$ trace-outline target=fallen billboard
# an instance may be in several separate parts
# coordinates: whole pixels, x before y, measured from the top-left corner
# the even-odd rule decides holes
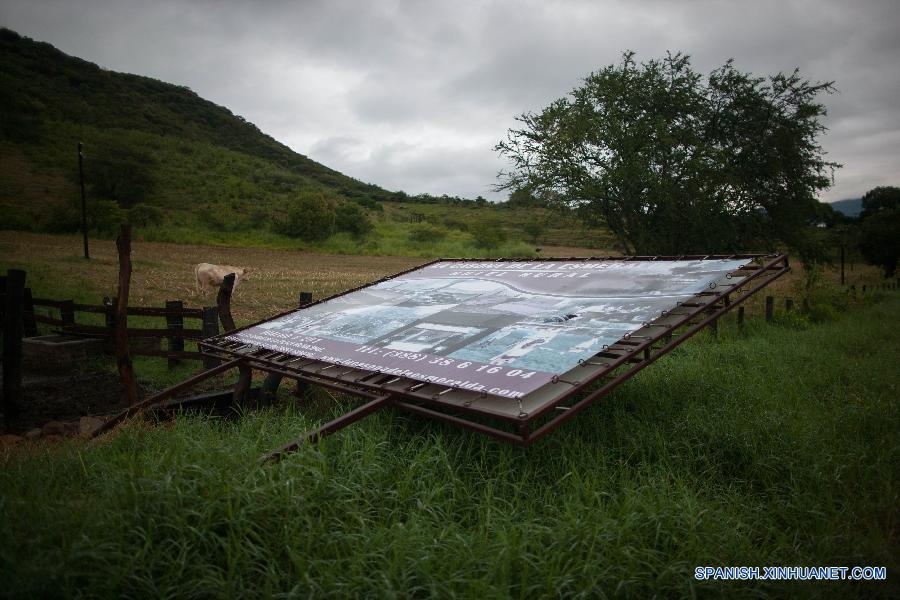
[[[521,398],[638,330],[667,311],[700,293],[714,289],[752,260],[748,257],[625,261],[620,259],[529,261],[439,261],[395,277],[235,332],[224,339],[289,355],[504,398]]]

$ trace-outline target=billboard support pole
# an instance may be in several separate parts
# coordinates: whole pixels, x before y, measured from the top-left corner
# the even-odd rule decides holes
[[[278,461],[285,455],[295,451],[305,444],[313,444],[329,434],[334,433],[362,419],[376,411],[391,405],[394,400],[391,394],[377,397],[347,413],[311,431],[304,434],[299,438],[264,456],[260,462]]]

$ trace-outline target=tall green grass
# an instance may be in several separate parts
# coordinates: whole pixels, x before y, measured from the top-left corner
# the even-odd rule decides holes
[[[800,328],[751,322],[744,332],[723,323],[717,339],[702,335],[669,355],[528,451],[440,424],[388,412],[377,414],[273,466],[258,467],[258,455],[348,407],[324,394],[306,405],[281,405],[231,420],[184,415],[170,427],[136,423],[97,443],[72,442],[10,451],[0,466],[0,588],[9,597],[72,596],[194,597],[427,596],[494,597],[897,596],[900,436],[897,400],[900,345],[895,324],[900,316],[900,298],[892,296],[831,323]],[[876,565],[888,567],[888,582],[696,582],[692,575],[697,565]]]

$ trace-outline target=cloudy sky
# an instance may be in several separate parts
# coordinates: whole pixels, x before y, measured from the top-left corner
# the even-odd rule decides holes
[[[740,70],[766,75],[798,68],[809,80],[834,80],[839,93],[826,97],[828,133],[821,139],[830,159],[843,164],[824,200],[856,197],[877,185],[900,185],[900,1],[768,0],[496,1],[240,1],[0,0],[0,24],[110,69],[141,74],[185,86],[240,115],[300,153],[357,178],[396,191],[501,198],[490,189],[504,165],[492,149],[521,112],[538,110],[566,94],[590,72],[617,61],[623,49],[635,50],[639,59],[662,56],[668,48],[691,54],[694,66],[705,73],[732,57]]]

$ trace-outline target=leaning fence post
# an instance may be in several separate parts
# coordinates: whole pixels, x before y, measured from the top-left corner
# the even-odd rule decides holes
[[[119,235],[116,240],[116,246],[118,251],[119,267],[118,294],[116,302],[115,323],[115,348],[117,365],[129,406],[138,402],[138,391],[128,346],[127,325],[127,318],[128,300],[130,288],[130,279],[132,271],[131,256],[131,224],[122,224]]]
[[[765,318],[767,322],[772,322],[774,315],[774,298],[771,296],[766,296],[765,301]]]
[[[214,306],[212,307],[204,307],[202,310],[202,318],[201,337],[205,339],[217,336],[219,332],[218,327],[218,308]],[[203,365],[204,369],[212,369],[220,365],[220,359],[212,356],[204,356],[203,361]]]
[[[23,304],[26,274],[24,270],[14,269],[7,270],[5,301],[3,339],[3,404],[4,420],[8,426],[19,414],[22,397],[22,372],[23,350],[22,346],[23,326]]]
[[[235,324],[231,314],[231,309],[230,304],[236,275],[234,273],[230,273],[224,277],[217,294],[217,304],[218,314],[222,324],[224,332],[229,332],[235,329]]]
[[[184,339],[182,333],[184,326],[183,314],[180,312],[183,308],[183,301],[177,300],[165,301],[167,328],[174,333],[168,339],[168,350],[171,352],[179,352],[184,351]],[[168,359],[168,367],[172,368],[180,364],[180,359],[171,355]]]
[[[38,334],[31,288],[26,287],[24,290],[23,299],[23,331],[24,337],[34,337]]]

